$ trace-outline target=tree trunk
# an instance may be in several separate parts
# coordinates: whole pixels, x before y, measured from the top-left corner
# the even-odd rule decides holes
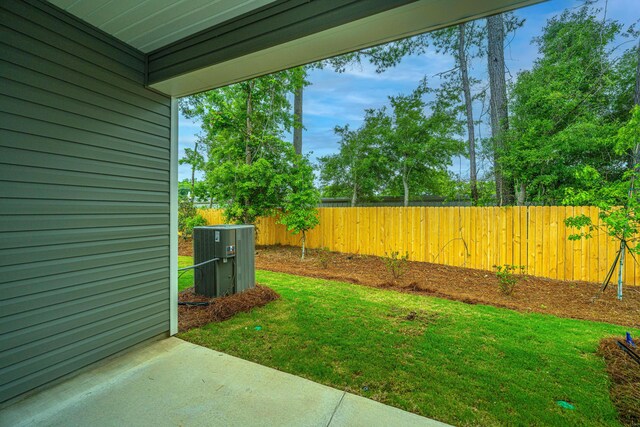
[[[475,136],[471,95],[467,61],[465,46],[465,23],[459,25],[458,40],[458,58],[460,66],[462,84],[465,106],[469,149],[470,171],[470,184],[472,204],[477,207],[478,202],[477,173],[475,149]]]
[[[490,111],[492,135],[494,150],[494,167],[497,202],[499,206],[513,204],[513,186],[504,176],[500,160],[500,156],[504,149],[504,134],[508,127],[508,120],[504,54],[504,37],[503,16],[499,14],[487,18],[488,38],[488,69],[490,84]]]
[[[253,82],[249,81],[247,85],[246,115],[246,130],[245,153],[245,161],[249,166],[252,162],[251,142],[252,132],[252,124],[251,120],[252,110],[252,96]]]
[[[191,203],[194,203],[195,199],[195,167],[196,166],[192,165],[191,174],[191,195],[190,199]]]
[[[197,140],[194,145],[194,151],[193,162],[191,166],[191,198],[190,196],[191,203],[194,203],[195,199],[195,174],[198,155],[198,147],[199,143]]]
[[[634,93],[634,104],[636,105],[640,105],[640,41],[639,39],[637,50],[637,54],[638,60],[636,70],[635,90]]]
[[[302,251],[301,255],[301,259],[304,260],[305,258],[305,250],[306,236],[306,232],[302,230],[301,247]]]
[[[526,199],[526,187],[524,183],[520,183],[519,186],[519,190],[517,193],[517,205],[520,206],[524,206]]]
[[[247,165],[252,165],[251,137],[252,139],[252,122],[251,118],[252,112],[252,96],[253,82],[249,81],[247,85],[246,115],[246,129],[245,152],[245,161]],[[247,208],[250,204],[247,196],[244,196],[244,211],[241,216],[242,224],[250,224],[248,216]]]
[[[404,174],[402,178],[403,183],[404,195],[404,204],[403,202],[404,207],[408,207],[409,203],[409,188],[408,177]]]
[[[294,119],[293,142],[296,154],[301,155],[302,153],[302,147],[303,105],[303,93],[304,89],[302,84],[298,87],[297,87],[294,93]]]
[[[353,188],[351,203],[351,207],[355,207],[357,202],[357,184],[354,183]]]

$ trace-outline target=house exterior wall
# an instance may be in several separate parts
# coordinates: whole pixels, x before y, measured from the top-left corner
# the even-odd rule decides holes
[[[0,2],[0,177],[0,403],[145,340],[169,332],[170,176],[171,98],[144,88],[145,57],[140,53],[49,5],[35,0],[8,0]]]

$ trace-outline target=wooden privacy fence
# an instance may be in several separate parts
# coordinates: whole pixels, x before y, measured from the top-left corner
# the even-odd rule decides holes
[[[557,279],[601,282],[611,265],[618,247],[615,241],[602,232],[596,232],[591,240],[569,241],[568,236],[573,232],[564,225],[565,218],[581,214],[589,215],[595,223],[599,223],[598,209],[594,207],[544,207],[383,207],[319,208],[320,225],[306,235],[308,248],[326,247],[333,251],[382,256],[393,251],[407,252],[411,260],[488,270],[499,264],[525,265],[527,274]],[[281,244],[299,246],[301,237],[291,234],[273,218],[262,218],[258,223],[258,244],[265,245]],[[640,285],[640,267],[627,255],[625,273],[625,285]],[[210,225],[223,223],[220,210],[201,210]]]

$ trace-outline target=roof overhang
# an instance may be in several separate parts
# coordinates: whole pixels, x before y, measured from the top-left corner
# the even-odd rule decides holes
[[[214,17],[196,15],[190,7],[176,9],[173,13],[189,14],[191,20],[197,20],[197,25],[185,18],[173,17],[176,26],[181,21],[191,32],[178,28],[166,27],[173,33],[155,36],[167,41],[181,37],[174,41],[147,53],[147,83],[149,87],[172,96],[184,96],[349,52],[537,3],[542,0],[274,0],[247,0],[243,2],[218,0],[219,6]],[[136,24],[124,27],[113,24],[115,17],[105,24],[96,26],[104,31],[115,28],[111,34],[136,47],[134,41],[146,40],[146,47],[153,46],[147,33],[158,29],[147,24],[140,24],[141,35],[136,34]],[[54,3],[90,23],[97,15],[89,5],[104,6],[105,0],[80,0],[84,8],[74,11],[70,0],[50,0]],[[161,14],[162,1],[155,0],[150,2],[132,2],[135,13],[142,16],[144,7],[151,7],[150,14]],[[226,11],[233,4],[236,11]]]

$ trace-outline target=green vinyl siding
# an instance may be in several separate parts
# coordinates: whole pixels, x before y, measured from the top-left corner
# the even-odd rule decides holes
[[[145,55],[89,26],[45,2],[36,0],[8,0],[0,3],[0,213],[0,403],[169,330],[170,98],[144,87]]]

